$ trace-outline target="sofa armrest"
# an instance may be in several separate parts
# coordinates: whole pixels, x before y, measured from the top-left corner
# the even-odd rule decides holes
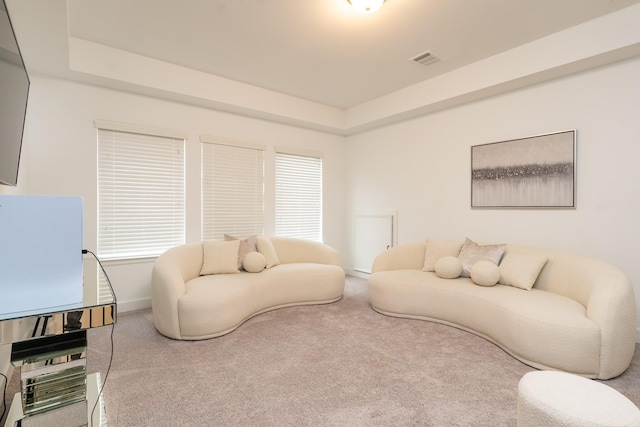
[[[314,241],[304,239],[285,237],[269,237],[281,263],[285,264],[290,263],[315,263],[331,265],[342,266],[342,262],[339,252],[334,248],[326,244]]]
[[[178,310],[178,301],[186,292],[185,282],[198,276],[201,269],[203,253],[201,243],[193,243],[171,248],[161,255],[156,261],[153,268],[151,281],[152,311],[156,328],[166,336],[177,339],[181,339]]]
[[[416,242],[393,247],[378,255],[374,260],[372,268],[372,273],[383,271],[406,269],[413,269],[422,270],[424,263],[426,247],[425,242]]]
[[[601,334],[600,372],[597,378],[606,379],[615,377],[623,373],[630,363],[635,350],[636,338],[636,308],[633,288],[629,280],[623,273],[612,266],[603,264],[598,267],[598,273],[595,279],[587,305],[586,316],[600,326]]]

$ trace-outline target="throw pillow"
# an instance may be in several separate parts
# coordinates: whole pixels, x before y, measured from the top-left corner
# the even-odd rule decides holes
[[[458,256],[461,260],[463,265],[463,269],[461,275],[465,277],[470,277],[470,272],[471,268],[476,262],[484,260],[492,261],[494,264],[499,265],[506,248],[506,244],[488,245],[479,245],[467,237]]]
[[[454,256],[445,256],[436,261],[435,265],[434,270],[437,276],[442,278],[449,279],[453,279],[459,277],[462,271],[462,262],[458,257]]]
[[[482,286],[493,286],[498,283],[501,275],[499,267],[491,261],[477,261],[472,267],[470,273],[471,280],[476,284]]]
[[[500,265],[500,270],[501,274],[500,283],[511,286],[527,290],[531,290],[537,279],[541,271],[548,259],[548,255],[532,254],[512,253],[508,252],[504,258]]]
[[[266,264],[266,260],[263,254],[256,252],[250,252],[244,257],[242,262],[244,270],[250,273],[259,273],[265,268]]]
[[[440,259],[447,256],[458,256],[463,243],[459,241],[443,240],[437,240],[427,239],[426,244],[425,259],[422,271],[435,271],[435,264]]]
[[[240,242],[238,239],[234,241],[203,241],[203,262],[200,275],[232,273],[238,273],[237,263],[237,259]]]
[[[280,264],[280,261],[271,241],[271,240],[265,237],[257,237],[257,248],[259,253],[263,254],[266,260],[266,268],[270,268]]]
[[[256,242],[257,240],[255,235],[242,239],[226,234],[224,234],[224,240],[227,241],[239,240],[240,244],[237,259],[238,269],[242,269],[242,261],[244,257],[247,254],[251,252],[256,252],[257,250]]]

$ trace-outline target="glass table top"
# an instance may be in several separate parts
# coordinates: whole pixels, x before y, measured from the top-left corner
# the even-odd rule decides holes
[[[17,312],[6,315],[0,316],[0,344],[6,344],[44,336],[55,335],[114,324],[117,316],[117,304],[115,296],[107,278],[97,260],[90,255],[83,255],[83,300],[81,304],[53,308],[49,311],[28,312]]]

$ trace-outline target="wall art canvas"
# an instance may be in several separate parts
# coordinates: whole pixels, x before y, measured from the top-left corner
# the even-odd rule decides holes
[[[471,161],[472,175],[471,204],[472,208],[575,208],[576,144],[576,130],[559,132],[475,146],[471,146]]]

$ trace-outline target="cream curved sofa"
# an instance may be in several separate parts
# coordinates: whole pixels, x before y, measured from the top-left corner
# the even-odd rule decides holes
[[[291,306],[330,303],[341,299],[344,291],[345,277],[338,251],[327,245],[307,240],[271,236],[271,241],[279,259],[280,264],[257,273],[251,273],[244,271],[232,274],[217,274],[200,276],[203,259],[203,248],[201,243],[185,244],[168,250],[158,258],[153,268],[151,286],[154,324],[159,332],[170,338],[185,340],[205,339],[227,334],[255,315],[279,308]]]
[[[390,316],[433,321],[453,326],[476,334],[496,344],[517,359],[534,368],[569,372],[590,378],[607,379],[621,375],[629,365],[635,349],[636,331],[636,309],[633,289],[627,277],[618,269],[602,261],[578,254],[523,246],[507,245],[505,257],[511,252],[527,254],[546,254],[548,259],[530,291],[500,284],[490,287],[477,286],[468,278],[444,279],[431,272],[422,271],[425,259],[426,243],[406,244],[391,248],[375,258],[369,280],[370,300],[373,310]]]

